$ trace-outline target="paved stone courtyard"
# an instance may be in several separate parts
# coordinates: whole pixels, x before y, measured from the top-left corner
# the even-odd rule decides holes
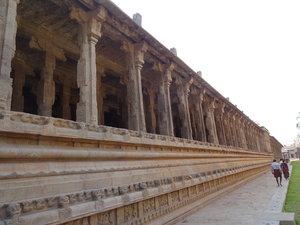
[[[237,225],[243,224],[256,225],[270,225],[289,224],[293,224],[294,214],[292,213],[282,213],[289,182],[289,180],[283,179],[281,187],[277,187],[275,179],[270,172],[266,172],[264,175],[239,188],[222,198],[218,200],[188,217],[187,217],[176,225]]]

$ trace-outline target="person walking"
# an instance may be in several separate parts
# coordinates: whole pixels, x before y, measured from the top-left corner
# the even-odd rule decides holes
[[[286,162],[285,161],[284,159],[280,166],[282,170],[284,177],[286,180],[289,178],[289,168]]]
[[[271,171],[274,176],[276,179],[276,180],[278,187],[281,186],[282,186],[282,170],[279,163],[276,162],[276,159],[274,159],[272,164],[271,165]],[[278,182],[278,178],[280,178],[280,183]]]
[[[280,159],[279,164],[281,165],[283,161],[283,159]]]

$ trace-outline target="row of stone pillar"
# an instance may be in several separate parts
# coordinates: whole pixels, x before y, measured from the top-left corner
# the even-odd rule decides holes
[[[223,105],[217,104],[216,99],[209,97],[205,91],[190,94],[190,89],[194,78],[186,79],[175,78],[174,82],[176,86],[176,93],[178,100],[178,112],[181,122],[180,133],[182,138],[193,139],[217,144],[228,145],[255,150],[265,149],[263,136],[258,127],[252,123],[246,121],[234,111],[230,111]],[[78,22],[79,26],[78,32],[78,44],[80,48],[80,56],[77,66],[77,84],[80,91],[80,100],[77,106],[77,121],[93,124],[104,124],[97,118],[103,118],[101,107],[96,106],[104,103],[96,99],[101,99],[101,92],[96,90],[102,85],[97,78],[96,57],[96,50],[95,46],[101,36],[101,27],[107,11],[100,7],[92,12],[86,12],[78,8],[72,7],[70,17]],[[126,67],[129,75],[123,79],[127,87],[128,119],[128,129],[147,132],[142,90],[141,73],[144,62],[144,55],[148,47],[146,42],[135,43],[124,41],[122,48],[126,56]],[[0,109],[10,110],[11,106],[12,86],[12,81],[10,77],[11,64],[15,51],[15,41],[17,26],[16,18],[17,0],[6,0],[0,2],[0,10],[5,11],[6,15],[0,19],[1,21],[0,37],[3,43],[1,47],[0,82]],[[56,66],[56,60],[66,60],[59,49],[48,44],[41,44],[42,40],[34,39],[30,41],[31,46],[45,53],[45,64],[41,71],[41,77],[37,88],[38,92],[37,99],[39,115],[50,116],[55,97],[55,85],[52,77]],[[159,133],[163,135],[174,136],[174,130],[170,95],[171,75],[174,67],[172,63],[168,65],[155,63],[152,68],[160,73],[158,85],[158,98]],[[20,91],[14,91],[14,99],[22,98],[21,86],[25,83],[24,79],[17,79],[13,86]],[[70,96],[70,88],[66,85],[63,90],[63,105],[67,105],[67,101]],[[63,118],[70,118],[70,109],[66,106],[63,110]],[[155,117],[153,112],[149,123],[153,123]],[[149,104],[153,106],[153,97],[149,98]],[[149,132],[155,132],[153,124]],[[23,76],[16,72],[15,77]]]

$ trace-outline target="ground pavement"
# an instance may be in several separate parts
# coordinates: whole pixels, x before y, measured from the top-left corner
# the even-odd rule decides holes
[[[270,171],[267,171],[266,173],[245,185],[237,189],[225,196],[184,219],[180,222],[176,223],[176,225],[242,225],[246,224],[253,225],[294,225],[294,213],[284,213],[282,212],[285,201],[285,198],[289,182],[289,180],[282,179],[282,186],[278,187],[274,178]],[[290,171],[291,173],[291,166]]]

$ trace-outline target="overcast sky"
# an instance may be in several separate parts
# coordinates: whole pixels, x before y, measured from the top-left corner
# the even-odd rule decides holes
[[[177,54],[194,72],[201,71],[204,79],[225,97],[229,97],[230,101],[254,121],[267,128],[272,136],[284,145],[292,143],[298,132],[296,128],[296,118],[300,109],[299,99],[300,71],[300,0],[187,0],[183,1],[179,0],[111,0],[131,17],[136,13],[140,13],[142,17],[142,27],[169,49],[173,47],[177,48]]]

